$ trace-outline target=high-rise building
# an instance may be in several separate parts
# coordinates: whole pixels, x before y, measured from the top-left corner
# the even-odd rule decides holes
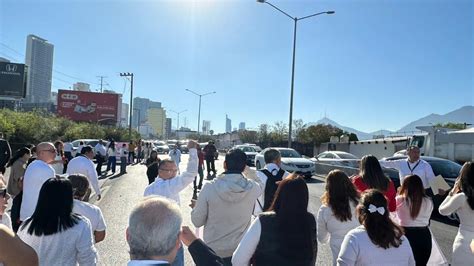
[[[46,40],[34,35],[28,35],[27,38],[25,64],[29,67],[27,79],[27,85],[26,102],[35,103],[43,103],[50,102],[53,64],[53,58],[54,46]]]
[[[239,125],[239,130],[245,130],[246,129],[246,125],[245,122],[240,122]]]
[[[226,131],[224,132],[228,133],[232,131],[231,121],[230,117],[229,119],[226,113]]]
[[[125,103],[122,103],[121,114],[120,126],[123,127],[128,127],[129,123],[129,118],[128,120],[129,114],[129,104]]]
[[[152,126],[154,130],[154,134],[161,137],[164,137],[165,133],[166,121],[166,111],[162,108],[149,108],[148,111],[148,123]]]
[[[202,134],[205,135],[209,135],[210,133],[211,121],[205,120],[203,120],[202,125],[203,125],[202,128]]]
[[[88,83],[78,82],[74,84],[73,85],[73,90],[78,91],[84,91],[88,92],[92,91],[90,89],[90,85]]]
[[[146,123],[148,120],[148,109],[153,108],[161,108],[161,102],[159,102],[151,101],[150,99],[146,98],[135,97],[133,100],[133,110],[132,123],[132,127],[138,127],[138,117],[140,117],[140,125]]]

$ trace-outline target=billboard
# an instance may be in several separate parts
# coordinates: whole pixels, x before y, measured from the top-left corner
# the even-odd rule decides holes
[[[58,92],[58,115],[74,121],[84,121],[97,123],[114,125],[120,119],[118,115],[119,94],[87,92],[82,91],[60,90]]]
[[[20,64],[5,62],[0,62],[0,97],[17,98],[24,98],[26,95],[26,68],[24,64]]]

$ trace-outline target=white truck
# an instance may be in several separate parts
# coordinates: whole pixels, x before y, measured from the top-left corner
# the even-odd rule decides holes
[[[422,155],[443,158],[462,163],[469,161],[474,161],[474,128],[470,128],[462,130],[453,130],[442,128],[438,128],[431,126],[420,126],[416,128],[426,132],[426,134],[416,135],[411,138],[409,144],[420,147],[421,156]]]

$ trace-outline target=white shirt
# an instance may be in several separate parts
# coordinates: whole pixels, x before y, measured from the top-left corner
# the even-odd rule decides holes
[[[397,216],[400,222],[400,226],[407,227],[424,227],[429,225],[431,215],[433,208],[433,204],[431,198],[427,197],[424,198],[418,215],[414,220],[410,214],[410,205],[405,198],[401,196],[396,196],[396,203],[397,207],[396,210]]]
[[[405,177],[413,174],[418,175],[421,179],[423,183],[424,188],[426,189],[430,188],[430,184],[435,178],[431,165],[425,161],[421,159],[413,163],[409,162],[407,157],[407,159],[403,159],[391,161],[380,161],[381,166],[389,168],[396,168],[399,172],[400,183],[402,184]]]
[[[116,150],[112,149],[110,146],[107,150],[107,155],[110,157],[115,157],[116,155]]]
[[[55,170],[49,165],[42,160],[36,159],[27,167],[24,175],[23,188],[23,194],[21,207],[20,212],[20,220],[24,221],[34,213],[42,185],[50,178],[55,177]]]
[[[180,200],[179,193],[194,181],[194,177],[198,174],[198,164],[197,149],[189,149],[189,157],[186,171],[180,175],[170,179],[164,180],[158,176],[155,181],[146,187],[144,194],[144,196],[157,195],[162,196],[175,201],[180,205]]]
[[[77,262],[80,265],[97,265],[97,253],[94,246],[90,222],[86,218],[81,217],[78,223],[72,227],[52,235],[43,236],[30,235],[27,231],[30,225],[26,226],[24,229],[20,228],[17,235],[27,244],[35,250],[39,259],[39,265],[51,265],[72,266],[76,266]]]
[[[360,226],[348,232],[343,241],[337,261],[337,265],[377,266],[381,265],[388,266],[398,266],[415,265],[414,257],[408,239],[404,236],[401,237],[402,243],[398,248],[392,247],[384,249],[374,244],[369,237],[367,232],[363,226]]]
[[[83,145],[79,145],[76,151],[76,154],[81,154],[82,148],[85,146]]]
[[[92,161],[88,158],[85,156],[81,155],[79,156],[74,158],[69,162],[67,170],[67,174],[71,175],[72,174],[81,174],[85,175],[88,179],[90,184],[94,190],[97,196],[101,194],[98,180],[98,176],[96,170]]]
[[[64,143],[64,152],[71,152],[73,151],[73,147],[72,143],[68,142]]]
[[[350,205],[352,218],[343,222],[335,217],[331,207],[322,204],[318,212],[317,219],[317,236],[318,240],[322,243],[327,243],[329,242],[333,257],[333,265],[336,265],[336,261],[340,250],[341,245],[347,232],[359,226],[360,224],[356,216],[356,206],[357,204],[351,201]]]
[[[257,170],[256,174],[259,179],[260,179],[262,188],[262,192],[261,196],[257,199],[254,210],[254,215],[258,215],[259,213],[263,212],[262,208],[264,204],[265,196],[265,188],[268,177],[262,172]],[[273,163],[268,163],[270,164],[266,164],[264,169],[268,170],[275,177],[280,169],[280,167],[279,166]],[[285,179],[289,174],[286,170],[285,172],[282,179]]]
[[[64,166],[62,159],[62,156],[57,154],[55,158],[53,159],[56,161],[62,161],[57,163],[51,164],[51,166],[55,171],[55,173],[59,174],[63,174]]]
[[[443,215],[449,215],[455,212],[459,216],[460,222],[459,230],[466,230],[474,233],[474,210],[468,205],[467,198],[463,192],[450,196],[448,195],[445,199],[441,204],[439,208],[439,213]]]
[[[79,214],[83,215],[85,217],[90,220],[92,231],[105,231],[106,229],[106,223],[100,208],[92,204],[78,200],[74,199],[73,212]]]
[[[128,148],[124,147],[121,147],[119,153],[120,153],[120,157],[126,157],[128,152]]]
[[[96,153],[98,153],[103,156],[106,156],[106,151],[105,146],[99,143],[94,147]]]
[[[4,212],[4,214],[2,215],[0,223],[4,225],[10,229],[13,230],[12,228],[12,224],[11,217],[7,214],[9,213]]]
[[[174,149],[170,151],[169,150],[169,155],[172,160],[176,162],[176,163],[178,166],[181,160],[181,153],[179,149]]]

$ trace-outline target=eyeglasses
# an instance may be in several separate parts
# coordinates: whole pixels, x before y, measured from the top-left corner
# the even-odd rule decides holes
[[[7,191],[7,189],[5,188],[1,189],[0,190],[0,196],[4,198],[6,198],[8,194]]]
[[[177,173],[178,171],[178,169],[158,169],[161,171],[168,173]]]

